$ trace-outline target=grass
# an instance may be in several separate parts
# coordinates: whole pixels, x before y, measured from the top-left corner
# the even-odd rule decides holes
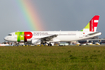
[[[43,46],[30,46],[32,47],[28,46],[30,47],[0,47],[0,70],[104,70],[105,68],[105,46],[61,46],[63,47],[55,46],[51,47],[45,46],[47,47]]]

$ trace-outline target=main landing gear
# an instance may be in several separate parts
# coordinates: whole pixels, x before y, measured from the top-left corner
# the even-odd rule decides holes
[[[48,46],[52,46],[51,42],[50,44],[49,42]]]
[[[52,46],[52,43],[50,42],[41,42],[41,44],[49,46]]]

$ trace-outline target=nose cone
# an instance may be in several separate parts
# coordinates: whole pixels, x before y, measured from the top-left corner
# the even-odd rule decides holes
[[[4,40],[7,41],[17,41],[17,36],[16,38],[11,36],[8,36],[4,37]]]
[[[3,40],[8,41],[8,37],[7,36],[3,38],[5,39]]]

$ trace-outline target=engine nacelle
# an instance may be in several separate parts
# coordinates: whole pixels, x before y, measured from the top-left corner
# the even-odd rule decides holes
[[[32,43],[33,45],[37,45],[41,44],[41,40],[39,39],[32,39]]]
[[[54,38],[53,37],[52,42],[59,42],[61,40]]]

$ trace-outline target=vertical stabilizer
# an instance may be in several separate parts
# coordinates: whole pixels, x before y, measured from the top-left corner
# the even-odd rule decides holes
[[[99,22],[99,18],[100,16],[99,15],[95,15],[85,27],[83,30],[80,31],[89,32],[96,32],[98,23]]]

